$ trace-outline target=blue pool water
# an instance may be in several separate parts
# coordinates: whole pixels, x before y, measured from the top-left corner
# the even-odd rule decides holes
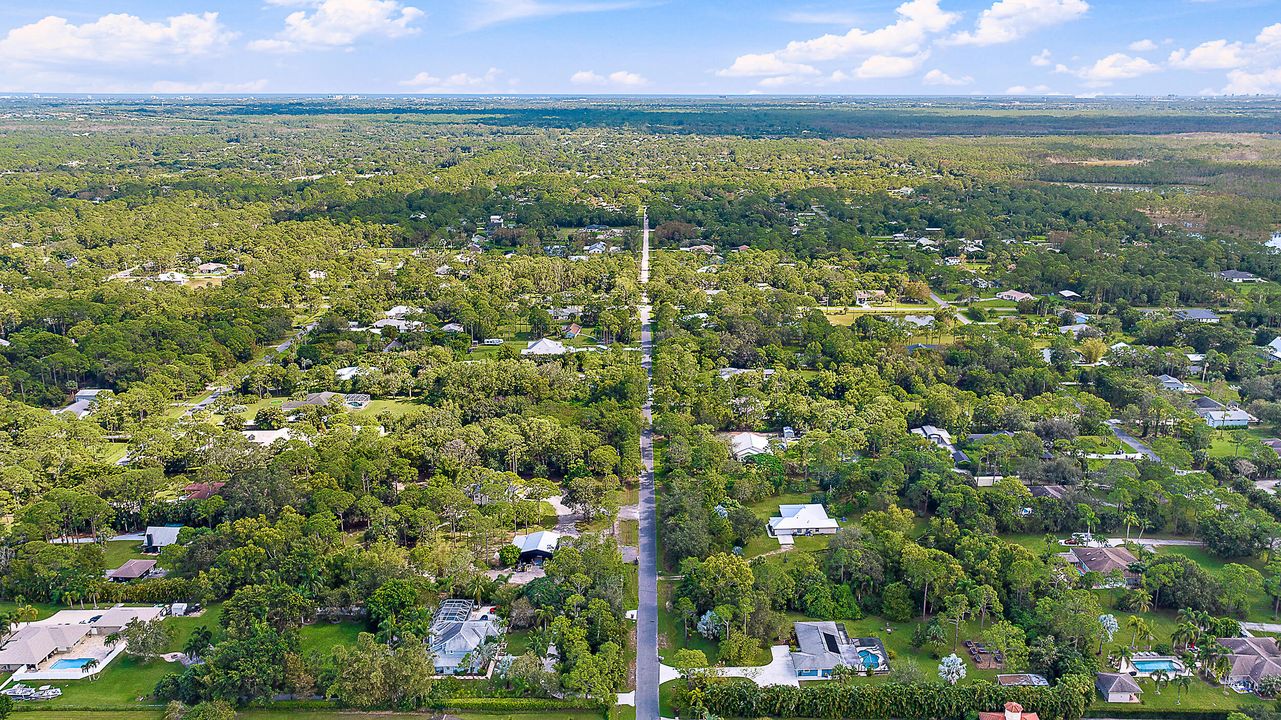
[[[89,658],[73,658],[71,659],[60,659],[54,662],[50,669],[81,669],[93,660]]]
[[[1168,672],[1174,672],[1180,669],[1178,665],[1172,659],[1158,659],[1154,660],[1133,660],[1132,663],[1138,672],[1149,673],[1161,670]]]
[[[871,669],[879,667],[881,660],[879,656],[872,652],[867,650],[860,650],[858,653],[863,663],[864,667]]]

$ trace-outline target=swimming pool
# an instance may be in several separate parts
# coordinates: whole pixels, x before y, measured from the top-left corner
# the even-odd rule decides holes
[[[94,660],[90,658],[71,658],[69,659],[60,659],[54,662],[49,669],[82,669]]]
[[[857,652],[865,668],[870,669],[877,669],[881,665],[882,659],[877,653],[864,649]]]
[[[1172,659],[1151,659],[1147,660],[1140,659],[1131,661],[1137,671],[1143,673],[1150,673],[1158,671],[1175,672],[1179,672],[1183,669],[1181,665]]]

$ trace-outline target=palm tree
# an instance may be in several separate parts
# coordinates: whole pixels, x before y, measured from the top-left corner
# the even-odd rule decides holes
[[[97,658],[90,658],[82,667],[82,674],[87,674],[93,671],[99,666],[100,662]],[[97,673],[94,673],[90,678],[91,682],[97,680]]]
[[[1156,694],[1161,694],[1161,689],[1170,683],[1170,677],[1168,672],[1164,670],[1157,670],[1150,675],[1154,683]]]
[[[1201,629],[1191,622],[1180,622],[1173,631],[1171,637],[1171,642],[1177,647],[1186,647],[1197,644],[1201,634]]]
[[[1176,705],[1181,704],[1181,698],[1184,693],[1190,690],[1191,681],[1192,679],[1190,675],[1185,674],[1177,677],[1174,681],[1176,688]]]
[[[1125,662],[1132,659],[1134,651],[1131,647],[1122,645],[1117,648],[1116,654],[1117,660],[1117,669],[1120,670],[1123,666]]]
[[[1131,648],[1136,647],[1141,635],[1144,640],[1150,639],[1152,636],[1150,625],[1145,618],[1131,615],[1127,621],[1127,628],[1132,629],[1132,641],[1130,645]]]
[[[1140,519],[1136,513],[1132,512],[1127,512],[1124,517],[1125,537],[1126,542],[1129,542],[1130,538],[1130,528],[1135,525],[1140,525],[1141,523]]]
[[[1226,695],[1228,691],[1226,683],[1226,679],[1232,668],[1232,662],[1226,654],[1220,654],[1214,659],[1211,670],[1213,675],[1218,682],[1224,686],[1224,694]]]

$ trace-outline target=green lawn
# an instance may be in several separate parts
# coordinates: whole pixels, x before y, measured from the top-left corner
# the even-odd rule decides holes
[[[129,559],[156,559],[156,556],[146,556],[141,551],[141,543],[134,541],[107,541],[104,546],[104,560],[106,568],[110,569],[118,567]]]
[[[639,540],[639,535],[638,528],[640,523],[636,520],[629,520],[625,519],[619,521],[619,535],[618,540],[620,545],[638,546]]]
[[[337,645],[351,645],[355,643],[360,632],[369,632],[368,628],[364,624],[347,622],[337,623],[320,622],[312,625],[305,626],[299,630],[300,642],[300,650],[303,656],[312,657],[328,655],[331,648]]]

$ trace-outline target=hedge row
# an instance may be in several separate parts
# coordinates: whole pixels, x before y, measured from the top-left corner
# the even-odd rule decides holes
[[[730,717],[842,718],[916,720],[939,718],[963,718],[970,712],[997,711],[1007,702],[1016,701],[1045,720],[1080,720],[1094,693],[1092,677],[1072,674],[1052,687],[1003,687],[984,681],[955,686],[932,684],[837,685],[773,686],[759,687],[749,682],[719,682],[708,685],[703,699],[709,710],[718,715]]]
[[[432,709],[443,710],[509,712],[583,711],[603,711],[604,709],[599,701],[587,698],[565,699],[543,698],[508,698],[456,697],[442,700],[435,704]]]
[[[1104,718],[1120,718],[1138,720],[1225,720],[1228,714],[1226,710],[1217,711],[1188,708],[1172,708],[1160,710],[1138,707],[1124,707],[1114,708],[1110,706],[1105,709],[1095,709],[1087,712],[1087,720],[1091,717]]]

